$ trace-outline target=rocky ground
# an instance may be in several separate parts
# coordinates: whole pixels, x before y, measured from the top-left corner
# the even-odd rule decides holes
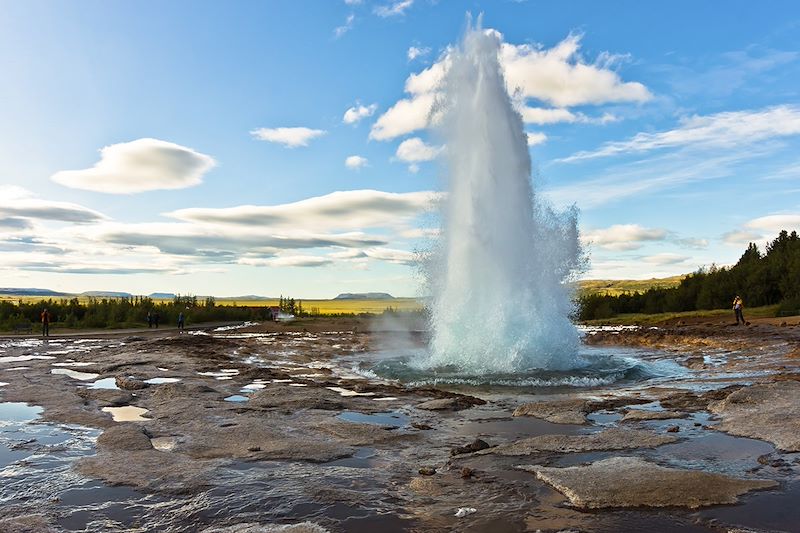
[[[6,455],[0,454],[0,476],[8,482],[0,492],[0,531],[493,531],[794,531],[800,519],[795,503],[800,493],[800,327],[762,324],[739,328],[680,324],[665,328],[589,332],[585,342],[597,345],[642,346],[664,350],[689,372],[680,383],[630,383],[591,389],[530,390],[524,393],[410,387],[358,375],[341,362],[373,349],[387,333],[362,322],[328,322],[311,325],[269,325],[199,334],[160,333],[99,338],[0,342],[0,406],[23,402],[43,408],[36,419],[5,434]],[[56,444],[26,431],[34,427],[60,428],[72,436]]]

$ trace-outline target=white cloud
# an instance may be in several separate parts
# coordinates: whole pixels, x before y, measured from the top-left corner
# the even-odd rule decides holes
[[[406,10],[413,6],[414,0],[395,0],[388,4],[375,7],[374,13],[381,17],[388,17],[404,15]]]
[[[290,148],[303,147],[308,146],[310,141],[326,134],[325,130],[306,128],[308,127],[281,127],[277,128],[261,128],[251,131],[251,135],[256,139],[285,145]]]
[[[515,45],[504,43],[501,49],[501,61],[504,67],[508,86],[513,90],[518,88],[522,96],[539,100],[560,107],[617,102],[644,102],[653,97],[643,84],[636,82],[624,82],[613,68],[622,57],[603,52],[594,63],[587,63],[579,54],[581,35],[571,33],[568,37],[549,50],[536,45]]]
[[[696,115],[682,119],[679,127],[672,130],[655,133],[639,133],[627,141],[607,143],[597,150],[579,152],[560,161],[566,162],[629,153],[644,152],[659,149],[685,146],[726,147],[750,144],[772,138],[800,134],[800,106],[780,105],[759,110],[727,112],[704,116]]]
[[[618,119],[607,112],[596,118],[570,111],[567,107],[626,102],[641,103],[653,97],[642,83],[623,81],[614,67],[622,57],[603,52],[593,63],[586,62],[579,53],[581,36],[572,34],[552,48],[546,49],[540,45],[502,43],[500,57],[504,70],[509,93],[514,94],[518,107],[528,123],[547,124],[558,122],[580,122],[604,124]],[[370,134],[370,139],[387,140],[428,127],[433,120],[432,111],[443,79],[451,63],[452,50],[448,50],[431,66],[416,74],[411,74],[406,81],[404,90],[409,95],[395,103],[375,122]],[[526,103],[529,99],[556,107],[528,107]],[[492,30],[485,30],[496,34],[501,40],[503,35]],[[413,53],[409,49],[409,58]]]
[[[100,150],[101,159],[91,168],[58,172],[51,177],[52,180],[68,187],[117,194],[134,193],[162,189],[180,189],[193,186],[201,183],[203,175],[215,165],[215,161],[209,156],[180,145],[152,138],[143,138],[133,141],[106,146]]]
[[[248,205],[228,208],[189,208],[172,212],[165,215],[187,222],[264,227],[275,229],[302,229],[306,231],[327,231],[335,229],[359,229],[375,227],[392,227],[416,217],[429,209],[439,199],[440,194],[429,191],[402,193],[391,193],[373,190],[353,190],[336,192],[291,203],[269,206]]]
[[[309,255],[295,255],[293,256],[284,256],[266,259],[245,257],[241,258],[236,262],[239,264],[253,266],[284,267],[317,267],[324,266],[334,263],[331,259],[325,257]]]
[[[344,0],[345,4],[348,5],[359,5],[364,1],[362,0]]]
[[[576,123],[598,124],[602,125],[619,120],[616,116],[610,113],[604,113],[598,117],[591,117],[579,112],[573,112],[564,108],[552,108],[532,107],[521,105],[517,105],[525,123],[543,125],[558,123]]]
[[[400,264],[411,265],[417,263],[417,256],[412,252],[402,250],[386,248],[371,248],[364,251],[367,256],[371,258],[393,263]]]
[[[358,170],[368,165],[368,160],[361,156],[354,155],[348,156],[345,160],[345,166],[350,169]]]
[[[418,58],[426,55],[430,53],[431,49],[428,47],[422,47],[410,46],[407,52],[408,61],[413,61]]]
[[[402,161],[410,163],[416,163],[434,160],[442,152],[442,147],[427,145],[421,138],[415,137],[403,141],[398,147],[396,153],[396,158]]]
[[[613,225],[607,228],[582,231],[582,237],[585,242],[605,249],[619,251],[633,250],[642,247],[645,242],[660,241],[666,240],[669,234],[667,230],[656,228],[646,228],[636,224],[625,224],[621,225]]]
[[[547,135],[541,132],[526,132],[528,146],[532,146],[544,143],[547,139]]]
[[[352,29],[354,24],[355,16],[354,14],[349,14],[346,18],[344,25],[339,26],[334,29],[334,37],[339,38]]]
[[[738,246],[746,245],[751,242],[767,242],[777,237],[778,233],[783,230],[790,231],[800,231],[800,214],[796,213],[785,213],[783,214],[775,214],[759,217],[748,221],[738,228],[722,235],[722,240],[727,244]]]
[[[689,257],[671,253],[662,253],[643,257],[642,260],[648,263],[659,265],[674,265],[684,263],[691,258]]]
[[[51,220],[76,223],[88,223],[106,220],[106,216],[96,211],[74,203],[47,200],[36,198],[33,193],[21,187],[13,186],[0,186],[0,218],[16,219],[17,218]]]
[[[372,104],[368,106],[364,106],[359,104],[346,110],[343,117],[343,122],[346,124],[354,124],[365,118],[372,116],[377,109],[377,104]]]

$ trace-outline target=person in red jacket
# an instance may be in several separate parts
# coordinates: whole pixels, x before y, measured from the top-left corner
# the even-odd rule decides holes
[[[45,308],[41,313],[42,333],[43,337],[49,337],[49,331],[50,315],[49,310]]]

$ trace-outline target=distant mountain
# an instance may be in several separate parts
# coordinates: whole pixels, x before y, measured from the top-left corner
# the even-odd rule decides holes
[[[19,296],[70,296],[70,293],[58,292],[47,289],[31,288],[0,288],[0,294]]]
[[[156,292],[149,294],[149,298],[154,299],[173,299],[177,296],[174,293]]]
[[[367,293],[342,293],[337,296],[334,300],[387,300],[394,299],[394,297],[388,293],[372,292]]]
[[[133,295],[129,293],[125,292],[107,291],[87,291],[80,294],[83,296],[97,297],[116,298],[123,298],[132,297]]]

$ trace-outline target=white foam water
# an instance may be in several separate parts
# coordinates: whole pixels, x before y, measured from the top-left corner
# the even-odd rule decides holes
[[[428,367],[453,366],[467,372],[516,372],[533,369],[564,370],[583,366],[578,354],[579,334],[569,318],[574,310],[568,280],[581,264],[575,208],[559,214],[537,196],[531,178],[531,161],[522,119],[512,104],[499,60],[500,39],[496,31],[480,29],[480,19],[477,27],[467,29],[461,46],[450,53],[451,61],[443,83],[443,96],[436,114],[445,146],[446,175],[448,194],[443,206],[441,248],[432,254],[427,276],[432,296],[431,309],[432,338],[429,357],[422,363]]]

